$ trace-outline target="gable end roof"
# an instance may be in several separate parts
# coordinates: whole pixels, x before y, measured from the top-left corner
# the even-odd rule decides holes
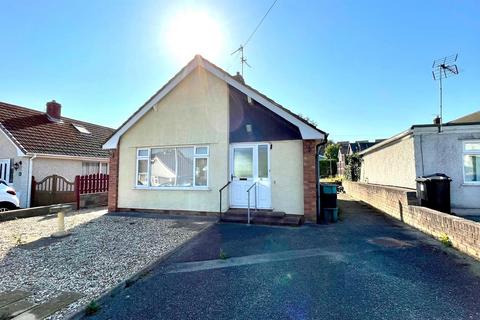
[[[193,60],[192,60],[183,68],[145,103],[117,129],[107,141],[103,145],[103,149],[116,149],[120,138],[123,134],[172,90],[189,74],[198,67],[201,67],[238,90],[249,96],[264,106],[298,127],[302,135],[302,139],[326,139],[327,134],[299,116],[259,92],[253,88],[239,81],[222,69],[197,54]]]

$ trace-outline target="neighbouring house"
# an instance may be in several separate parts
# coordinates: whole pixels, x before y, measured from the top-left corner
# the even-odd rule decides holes
[[[72,182],[76,175],[81,175],[97,173],[108,173],[108,151],[102,149],[102,143],[113,133],[113,129],[60,116],[62,106],[54,101],[46,103],[46,113],[11,104],[0,102],[0,180],[4,180],[15,188],[19,197],[21,207],[29,207],[31,199],[31,190],[32,176],[38,181],[52,175],[59,175]]]
[[[318,168],[318,146],[326,141],[327,134],[246,84],[240,75],[233,76],[198,55],[131,116],[110,138],[104,145],[104,149],[113,150],[110,165],[109,211],[130,209],[153,210],[161,212],[216,213],[233,208],[246,208],[248,204],[248,189],[256,183],[251,192],[250,204],[253,208],[255,202],[259,209],[270,209],[315,220],[317,208]],[[230,182],[223,192],[219,191]],[[220,204],[220,193],[224,198]]]
[[[338,154],[337,170],[338,174],[342,176],[345,175],[345,169],[347,157],[367,149],[379,142],[384,140],[378,139],[373,142],[369,142],[368,140],[351,142],[346,141],[338,142],[339,146],[340,146]]]
[[[480,208],[480,111],[442,125],[441,133],[438,124],[414,125],[409,129],[359,153],[363,159],[361,167],[361,182],[415,189],[417,177],[437,173],[443,173],[451,177],[451,201],[452,211],[456,213],[467,213],[472,210],[478,212]]]

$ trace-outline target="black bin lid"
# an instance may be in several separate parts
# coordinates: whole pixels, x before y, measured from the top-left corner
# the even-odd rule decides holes
[[[415,180],[418,182],[421,182],[437,180],[446,180],[451,181],[452,179],[445,174],[441,173],[434,173],[436,174],[427,175],[419,177]]]

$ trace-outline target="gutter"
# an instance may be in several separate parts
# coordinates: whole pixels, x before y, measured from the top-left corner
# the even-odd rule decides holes
[[[28,178],[27,199],[27,208],[30,208],[31,204],[31,195],[32,183],[33,171],[32,173],[33,165],[33,161],[37,156],[37,154],[33,154],[29,159],[29,164],[28,168],[29,172],[28,174],[29,180]]]
[[[34,156],[40,158],[54,159],[69,160],[87,161],[98,162],[108,162],[109,157],[101,158],[103,157],[94,157],[80,156],[60,155],[53,154],[33,153],[27,153],[26,156]]]
[[[316,181],[316,218],[320,217],[320,179],[319,175],[320,171],[319,164],[319,155],[320,147],[323,145],[327,144],[328,140],[328,133],[325,133],[325,137],[323,141],[320,143],[316,145],[315,167]],[[319,222],[318,220],[317,223]]]
[[[360,152],[358,154],[362,156],[372,152],[378,149],[388,145],[407,136],[412,134],[413,133],[413,129],[409,129],[396,135],[375,145]]]

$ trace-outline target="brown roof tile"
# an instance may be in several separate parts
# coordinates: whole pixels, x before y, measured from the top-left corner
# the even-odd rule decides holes
[[[92,157],[108,157],[108,150],[102,150],[102,144],[114,131],[113,129],[85,122],[62,117],[60,122],[55,122],[50,120],[45,113],[27,108],[6,103],[0,102],[0,130],[3,130],[17,145],[23,152],[73,156]],[[86,128],[91,134],[80,133],[72,124],[77,124]]]
[[[480,111],[479,111],[472,113],[454,120],[449,122],[450,123],[454,124],[469,123],[479,123],[480,121]]]

